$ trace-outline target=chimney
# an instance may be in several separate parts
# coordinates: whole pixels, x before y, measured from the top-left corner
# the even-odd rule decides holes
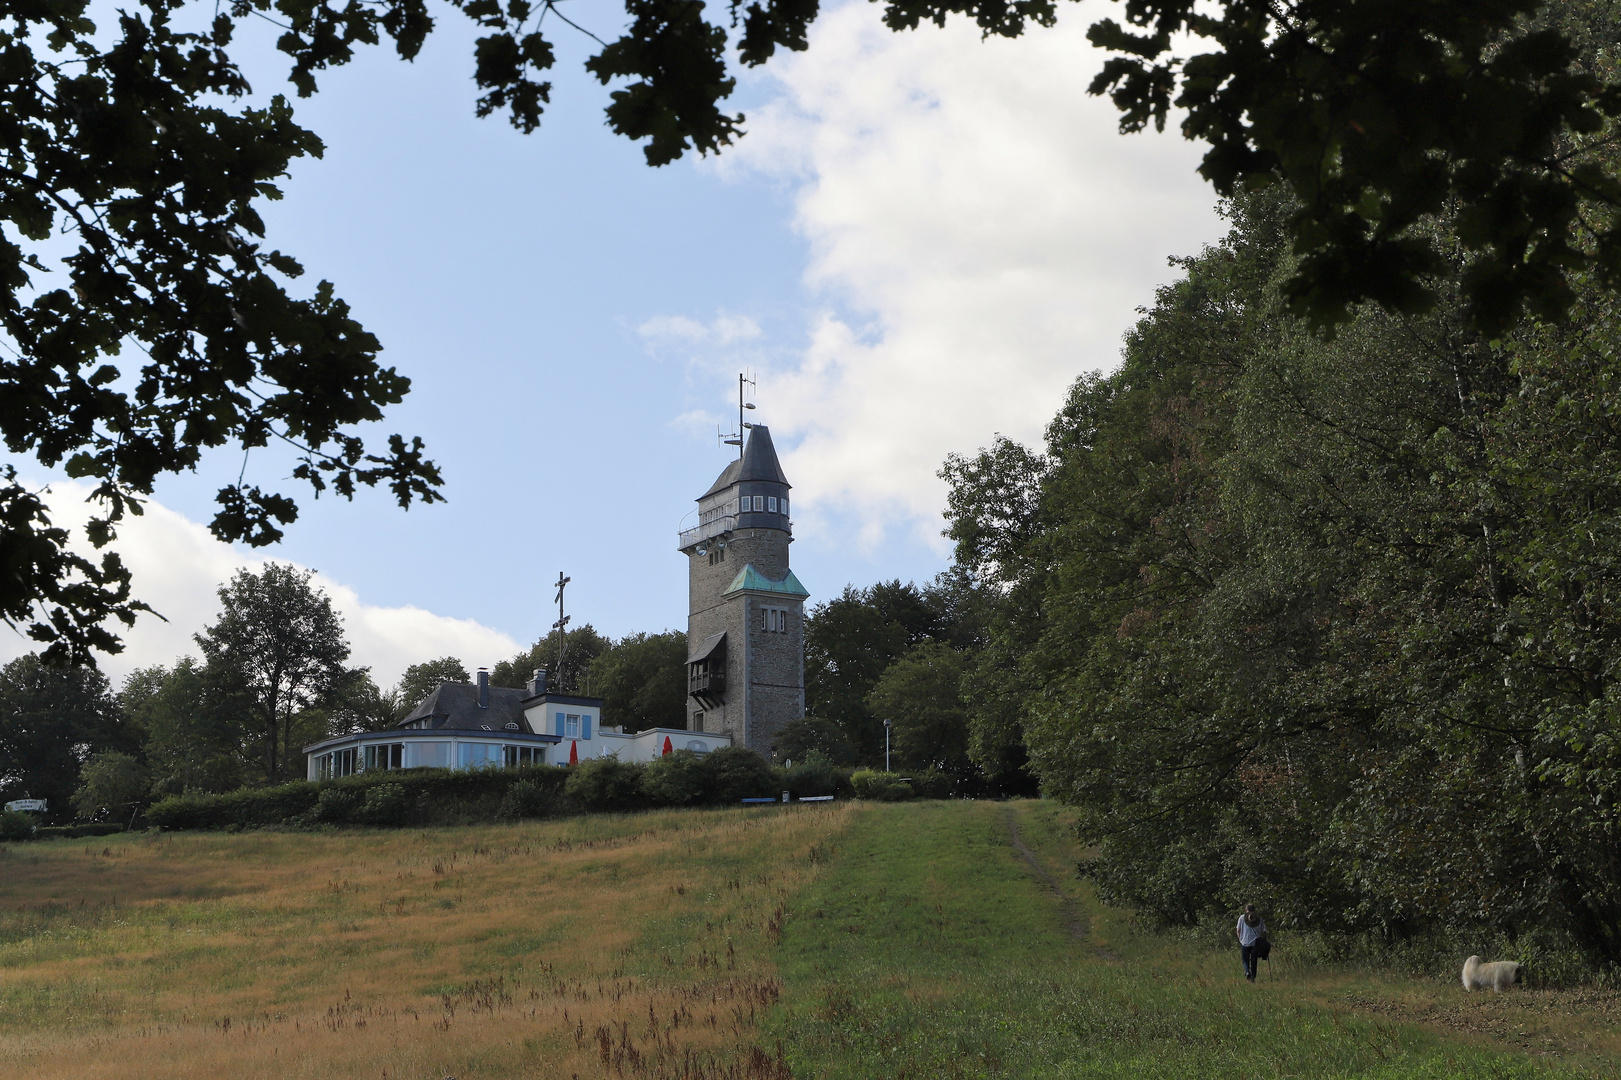
[[[530,696],[539,696],[547,693],[547,671],[543,668],[538,668],[533,671],[533,676],[529,685]]]
[[[489,693],[490,689],[489,674],[487,668],[479,668],[477,677],[478,693],[478,704],[481,709],[487,709],[489,705]]]

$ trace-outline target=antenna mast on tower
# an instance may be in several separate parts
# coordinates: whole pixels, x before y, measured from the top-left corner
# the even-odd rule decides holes
[[[751,423],[747,423],[743,420],[744,410],[753,410],[757,407],[752,403],[746,403],[744,399],[745,393],[745,385],[752,387],[757,391],[757,378],[740,372],[738,390],[738,413],[739,417],[737,430],[734,436],[722,440],[723,445],[735,445],[738,449],[738,457],[742,459],[744,444],[744,431],[755,426]]]

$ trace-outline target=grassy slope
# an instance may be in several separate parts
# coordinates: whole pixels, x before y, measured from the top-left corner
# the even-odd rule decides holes
[[[1347,997],[1346,977],[1320,972],[1266,970],[1254,987],[1239,978],[1236,951],[1220,954],[1134,935],[1124,915],[1099,907],[1063,868],[1075,865],[1058,809],[1048,804],[947,803],[870,808],[841,838],[830,870],[796,898],[779,953],[785,996],[771,1026],[787,1044],[794,1075],[802,1078],[1035,1076],[1048,1077],[1490,1077],[1614,1075],[1614,1067],[1598,1061],[1561,1062],[1447,1037],[1422,1027],[1324,1006],[1327,997]],[[1045,881],[1011,844],[1010,821],[1047,872]],[[1499,1006],[1478,996],[1470,1001],[1487,1010]]]
[[[36,1078],[480,1078],[551,1077],[782,1080],[778,1038],[797,1077],[1108,1076],[1502,1077],[1616,1074],[1613,1037],[1565,1041],[1583,1054],[1555,1062],[1456,1034],[1517,1024],[1550,1007],[1559,1023],[1597,1033],[1614,1016],[1542,993],[1466,997],[1449,981],[1426,984],[1291,965],[1286,948],[1253,988],[1237,979],[1235,956],[1134,934],[1126,914],[1097,906],[1073,880],[1074,851],[1060,809],[1049,804],[942,803],[657,813],[495,827],[309,834],[171,835],[0,847],[0,1075]],[[1011,845],[1010,819],[1046,878]]]
[[[478,1078],[660,1075],[776,1077],[776,1050],[757,1044],[756,1016],[778,996],[771,956],[784,902],[819,865],[820,842],[840,829],[851,809],[828,807],[794,813],[693,811],[582,818],[547,824],[322,834],[188,834],[39,843],[0,849],[0,1075],[32,1078],[347,1077]]]

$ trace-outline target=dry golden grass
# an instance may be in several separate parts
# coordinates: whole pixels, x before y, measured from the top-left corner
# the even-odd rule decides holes
[[[789,895],[818,874],[828,842],[846,827],[850,808],[831,806],[753,811],[689,811],[470,828],[313,834],[174,835],[45,843],[0,849],[0,1075],[35,1078],[228,1077],[254,1078],[759,1077],[786,1076],[778,1046],[760,1044],[755,1020],[780,992],[770,955]]]

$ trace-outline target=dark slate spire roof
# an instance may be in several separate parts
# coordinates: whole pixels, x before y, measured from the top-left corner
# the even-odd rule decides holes
[[[762,425],[756,425],[750,429],[742,457],[731,462],[711,487],[701,498],[705,498],[737,483],[745,481],[767,481],[791,487],[782,471],[768,428]]]

